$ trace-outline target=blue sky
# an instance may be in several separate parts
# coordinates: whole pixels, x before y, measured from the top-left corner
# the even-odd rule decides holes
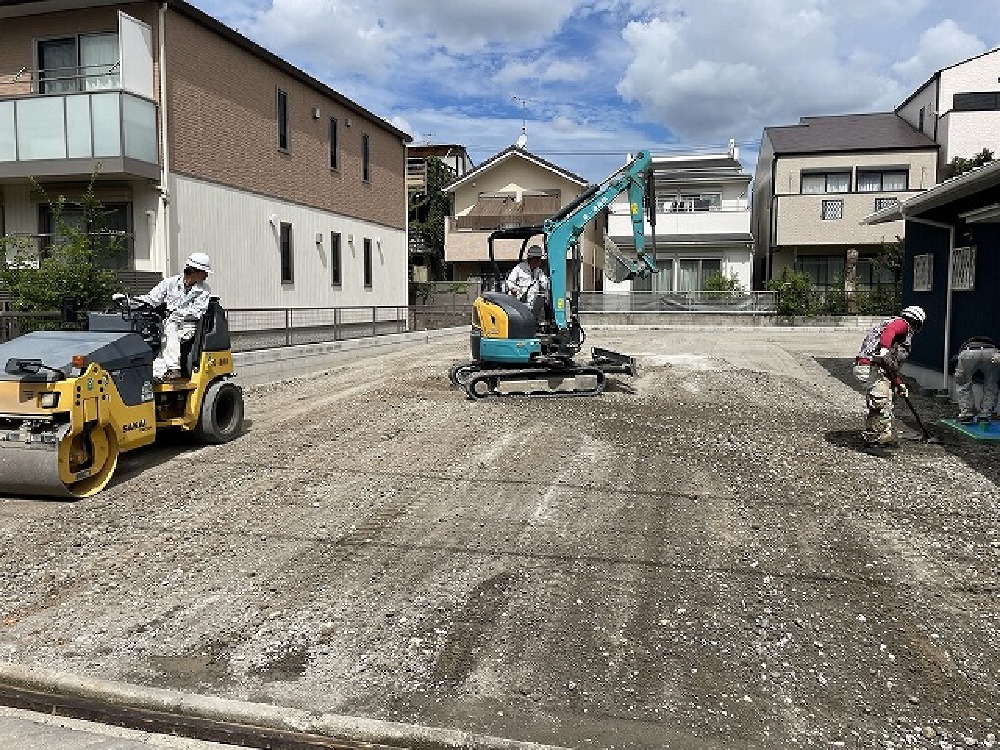
[[[802,116],[891,110],[937,70],[1000,45],[1000,2],[993,0],[476,0],[191,0],[194,4],[410,134],[416,142],[464,143],[477,164],[516,141],[525,118],[529,150],[594,182],[620,166],[628,152],[647,147],[655,152],[725,150],[730,137],[738,142],[745,167],[752,171],[764,126],[793,124]]]

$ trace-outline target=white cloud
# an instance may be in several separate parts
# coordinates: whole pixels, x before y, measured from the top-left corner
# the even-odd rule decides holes
[[[910,81],[915,85],[919,85],[930,73],[986,51],[987,45],[973,34],[963,31],[952,19],[945,19],[921,34],[915,54],[909,58],[893,65],[893,70]]]
[[[864,111],[878,107],[891,108],[904,91],[861,54],[852,54],[856,42],[837,26],[847,15],[862,13],[861,2],[844,0],[836,5],[826,0],[746,0],[738,4],[721,0],[703,0],[697,4],[665,2],[657,19],[629,23],[621,34],[634,56],[617,87],[624,99],[638,103],[647,117],[661,123],[683,138],[698,143],[717,142],[733,136],[739,141],[760,134],[761,126],[796,122],[801,115]],[[883,10],[895,3],[882,1]]]
[[[552,83],[559,82],[572,82],[584,80],[591,74],[591,68],[587,61],[544,58],[521,60],[509,62],[495,74],[494,79],[498,84],[509,85],[524,81]]]

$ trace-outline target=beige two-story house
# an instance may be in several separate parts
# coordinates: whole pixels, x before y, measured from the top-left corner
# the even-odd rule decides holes
[[[28,239],[43,254],[57,231],[45,195],[77,198],[97,169],[97,195],[109,212],[111,229],[127,239],[127,250],[115,263],[138,286],[179,271],[189,252],[208,251],[216,268],[210,282],[227,306],[245,308],[406,305],[407,295],[406,133],[183,0],[125,2],[24,0],[0,5],[0,233]],[[74,219],[72,205],[64,218]]]
[[[469,278],[490,279],[498,272],[505,277],[516,262],[520,248],[520,242],[507,240],[495,243],[495,266],[489,257],[487,240],[491,232],[501,228],[537,226],[556,214],[589,186],[588,181],[514,144],[493,156],[449,185],[446,190],[453,195],[454,214],[445,225],[445,258],[453,280],[465,280]],[[580,238],[582,261],[580,287],[581,291],[601,291],[603,282],[604,230],[607,215],[603,212],[586,227]]]
[[[857,251],[857,287],[866,289],[890,280],[874,261],[885,243],[892,243],[905,232],[901,221],[873,226],[860,224],[866,216],[910,197],[936,184],[939,145],[893,112],[822,117],[803,117],[797,125],[765,128],[754,180],[751,229],[755,248],[755,288],[761,288],[786,267],[808,274],[816,288],[833,288],[842,283],[849,252]]]

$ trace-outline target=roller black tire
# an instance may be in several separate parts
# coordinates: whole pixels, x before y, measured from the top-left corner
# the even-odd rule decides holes
[[[199,420],[194,432],[196,437],[203,442],[217,444],[229,442],[243,432],[244,406],[242,389],[233,382],[226,380],[217,380],[208,387],[203,400]]]

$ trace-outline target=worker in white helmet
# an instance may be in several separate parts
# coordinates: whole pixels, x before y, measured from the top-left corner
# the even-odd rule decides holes
[[[912,336],[922,328],[927,316],[923,308],[914,305],[904,308],[898,316],[887,318],[871,329],[862,344],[861,349],[855,360],[854,371],[855,377],[869,386],[866,396],[866,404],[868,411],[862,436],[869,445],[891,446],[897,444],[897,436],[893,429],[893,395],[908,398],[908,389],[902,378],[900,368],[902,363],[908,358],[912,344]]]
[[[211,260],[205,252],[194,252],[186,259],[183,273],[163,280],[148,293],[137,298],[153,307],[164,305],[166,309],[161,340],[161,349],[153,364],[153,376],[160,380],[175,380],[183,378],[180,360],[182,342],[193,338],[199,321],[208,309],[211,292],[206,280],[212,271]]]
[[[533,245],[527,249],[524,260],[517,264],[508,275],[506,282],[506,291],[529,306],[536,318],[540,318],[544,302],[547,298],[549,287],[549,280],[542,268],[543,249],[538,245]]]

